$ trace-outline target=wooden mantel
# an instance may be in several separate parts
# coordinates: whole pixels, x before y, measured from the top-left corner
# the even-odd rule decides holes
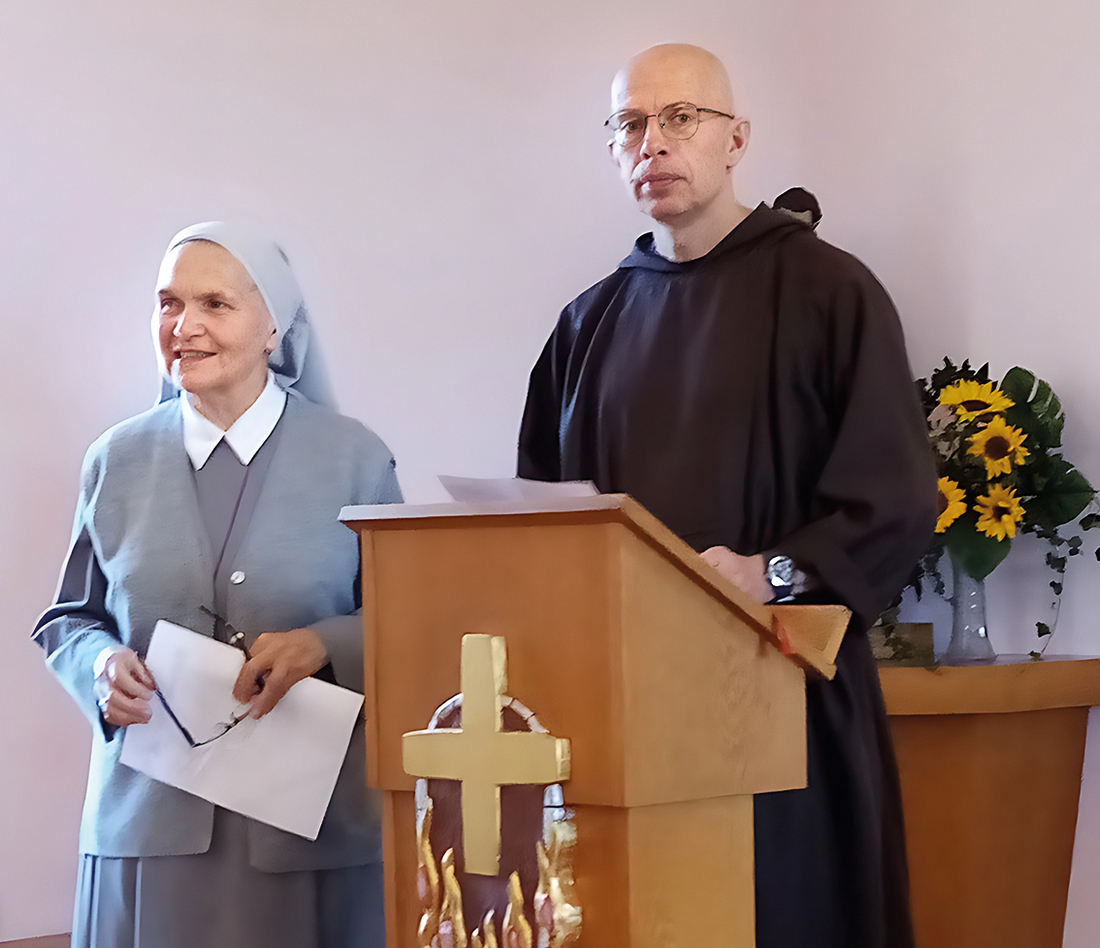
[[[1082,658],[1071,656],[1051,656],[1036,662],[1026,655],[1002,655],[993,664],[964,666],[908,667],[881,667],[880,678],[889,715],[970,714],[1007,713],[1100,705],[1100,658]]]

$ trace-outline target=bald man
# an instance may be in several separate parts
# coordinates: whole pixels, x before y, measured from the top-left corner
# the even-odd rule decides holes
[[[737,110],[725,69],[713,55],[697,47],[669,45],[650,48],[626,63],[612,84],[609,150],[630,196],[654,224],[616,271],[568,304],[532,372],[519,445],[519,475],[544,480],[593,479],[602,491],[631,493],[731,580],[761,601],[841,602],[853,610],[853,621],[838,656],[836,680],[807,682],[808,789],[763,795],[756,798],[757,945],[761,948],[903,948],[912,944],[902,818],[894,757],[866,629],[902,587],[931,536],[936,516],[936,476],[895,310],[874,276],[853,257],[817,239],[809,225],[761,205],[751,210],[735,197],[734,173],[749,143],[750,124]]]

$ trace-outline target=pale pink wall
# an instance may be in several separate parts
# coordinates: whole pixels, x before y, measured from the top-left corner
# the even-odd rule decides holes
[[[675,38],[708,45],[737,66],[755,135],[740,177],[743,200],[755,203],[797,183],[817,190],[827,213],[822,235],[858,253],[883,278],[903,311],[915,368],[925,370],[945,351],[984,356],[1000,369],[1022,360],[1055,383],[1070,409],[1069,445],[1089,473],[1100,480],[1100,444],[1087,420],[1100,389],[1089,359],[1095,342],[1099,130],[1089,108],[1100,74],[1094,58],[1100,22],[1093,3],[962,2],[813,4],[810,0],[733,4],[716,0],[615,3],[420,0],[416,5],[325,0],[307,4],[200,0],[187,4],[42,0],[0,13],[0,319],[8,365],[0,377],[0,600],[6,605],[0,633],[0,761],[0,939],[64,930],[69,922],[88,731],[25,639],[37,613],[49,601],[67,537],[82,449],[107,425],[148,405],[154,384],[146,324],[151,283],[164,242],[180,225],[212,217],[245,218],[280,233],[312,302],[344,410],[372,424],[395,449],[407,495],[435,498],[434,473],[510,473],[525,376],[561,304],[616,265],[644,224],[627,205],[602,150],[607,81],[623,57],[652,42]],[[1091,616],[1095,575],[1082,569],[1070,579],[1059,650],[1100,651]],[[1025,555],[992,584],[994,623],[1031,608],[1036,595],[1008,588],[1035,566]],[[1002,635],[1012,648],[1029,647],[1028,621]],[[1074,916],[1096,937],[1100,924],[1087,906]],[[1085,794],[1096,812],[1100,782],[1092,775]]]
[[[1100,9],[1093,3],[965,0],[951,3],[848,3],[808,6],[807,36],[823,54],[815,58],[813,82],[806,85],[807,127],[818,148],[812,174],[834,212],[828,234],[872,264],[895,297],[905,318],[914,370],[925,375],[944,355],[988,361],[998,377],[1017,363],[1029,367],[1054,385],[1067,409],[1066,454],[1100,483],[1100,442],[1092,415],[1100,389],[1093,355],[1100,350],[1100,323],[1097,319],[1100,249],[1100,125],[1092,98],[1100,83]],[[1030,651],[1036,619],[1047,619],[1048,592],[1041,550],[1025,542],[990,580],[990,618],[999,651]],[[1092,616],[1099,574],[1095,562],[1077,561],[1068,581],[1054,652],[1098,653],[1100,641]]]

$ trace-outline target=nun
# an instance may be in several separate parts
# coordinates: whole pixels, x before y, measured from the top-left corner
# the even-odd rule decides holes
[[[33,634],[52,670],[92,723],[93,747],[80,833],[80,861],[72,943],[75,948],[327,948],[384,946],[379,797],[366,788],[363,724],[357,725],[318,838],[314,842],[246,818],[145,776],[118,762],[127,730],[149,721],[155,680],[142,663],[155,622],[164,619],[249,649],[233,694],[257,717],[267,713],[297,681],[314,674],[361,693],[364,688],[357,538],[336,519],[342,505],[401,502],[393,456],[384,443],[362,424],[336,413],[300,290],[285,254],[271,239],[241,227],[215,221],[186,228],[171,241],[160,269],[152,328],[162,379],[158,405],[109,429],[86,452],[70,547],[54,604],[42,615]]]

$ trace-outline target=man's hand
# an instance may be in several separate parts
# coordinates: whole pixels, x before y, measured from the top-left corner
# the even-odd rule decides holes
[[[721,574],[758,602],[767,604],[773,597],[773,591],[765,576],[765,564],[763,555],[759,554],[747,557],[739,555],[724,546],[714,546],[704,551],[701,555],[704,560]]]
[[[266,633],[258,637],[251,650],[251,657],[243,666],[233,689],[233,695],[241,704],[253,701],[250,714],[254,718],[260,718],[269,712],[294,684],[320,670],[328,661],[327,650],[318,636],[310,628],[300,628],[281,633]]]
[[[95,680],[94,689],[104,722],[118,727],[147,723],[151,715],[150,700],[156,687],[153,677],[135,652],[128,648],[117,651],[108,657],[101,673]]]

